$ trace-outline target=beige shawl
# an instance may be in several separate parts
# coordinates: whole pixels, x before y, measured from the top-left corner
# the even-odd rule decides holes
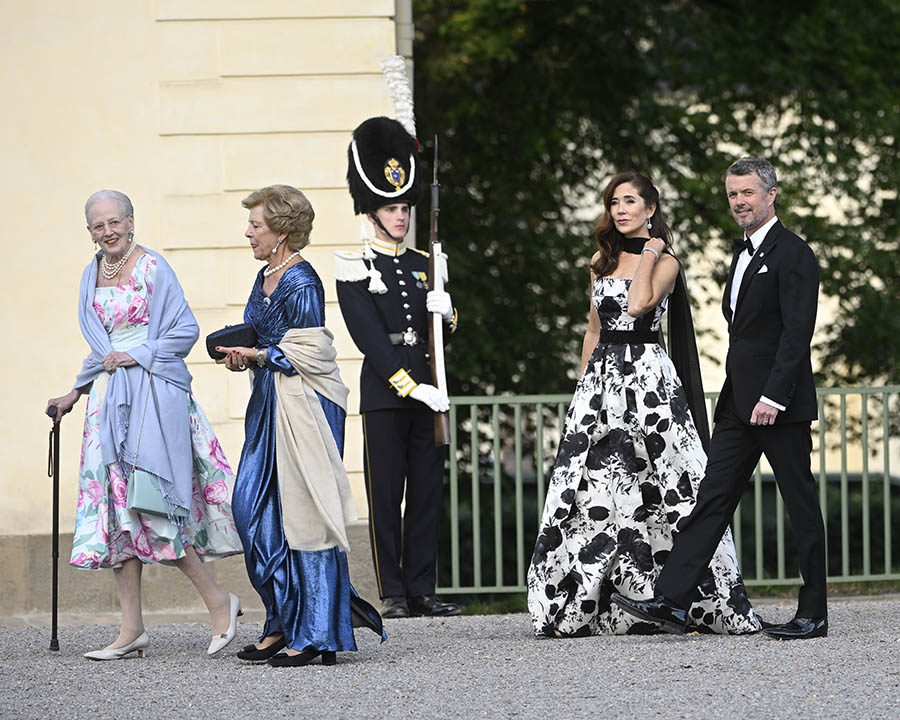
[[[292,377],[280,372],[274,373],[277,403],[276,418],[276,456],[284,531],[289,547],[294,550],[312,551],[328,549],[337,546],[346,551],[350,550],[345,525],[357,519],[346,470],[316,392],[347,410],[348,389],[342,382],[337,365],[332,333],[323,327],[287,330],[278,346],[298,373]]]

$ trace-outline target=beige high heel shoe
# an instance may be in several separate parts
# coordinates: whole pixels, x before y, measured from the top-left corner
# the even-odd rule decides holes
[[[133,652],[137,652],[138,657],[143,657],[144,651],[150,644],[149,635],[144,630],[136,639],[124,647],[118,648],[110,648],[91,651],[84,653],[83,657],[88,659],[100,661],[113,660],[121,659]]]

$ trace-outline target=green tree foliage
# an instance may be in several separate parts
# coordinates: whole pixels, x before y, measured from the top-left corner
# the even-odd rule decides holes
[[[820,261],[823,293],[837,301],[837,319],[819,332],[826,345],[824,372],[830,382],[879,382],[900,379],[900,315],[897,189],[900,183],[896,144],[900,128],[898,50],[900,3],[894,0],[848,3],[844,0],[689,0],[621,3],[610,0],[416,0],[415,86],[418,130],[428,158],[433,134],[441,136],[442,235],[451,258],[451,290],[462,309],[460,333],[454,339],[449,360],[453,393],[570,391],[588,310],[588,261],[594,249],[589,215],[611,173],[632,167],[647,171],[662,190],[664,209],[677,237],[676,251],[687,261],[712,248],[722,253],[736,233],[723,192],[723,171],[738,156],[755,153],[772,159],[779,171],[779,217],[810,242]],[[727,269],[724,264],[712,282],[721,283]]]

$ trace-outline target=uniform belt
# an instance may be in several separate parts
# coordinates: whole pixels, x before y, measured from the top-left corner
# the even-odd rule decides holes
[[[621,344],[659,344],[659,331],[641,330],[602,330],[599,339],[600,343]]]
[[[391,344],[396,346],[400,345],[411,346],[416,346],[424,342],[415,330],[408,330],[401,333],[389,333],[388,337]]]

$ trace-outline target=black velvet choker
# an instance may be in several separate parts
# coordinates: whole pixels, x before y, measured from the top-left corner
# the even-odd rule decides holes
[[[642,252],[645,244],[649,238],[629,237],[624,237],[622,250],[627,253],[631,254],[640,255]]]

